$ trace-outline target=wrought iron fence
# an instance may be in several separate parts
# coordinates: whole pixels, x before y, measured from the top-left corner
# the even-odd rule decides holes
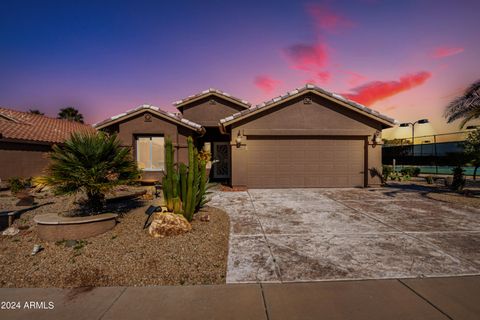
[[[382,154],[383,164],[388,165],[394,164],[400,168],[404,166],[420,166],[422,173],[451,174],[451,168],[460,165],[464,165],[466,161],[463,144],[469,132],[470,131],[461,131],[450,133],[415,137],[413,145],[411,138],[389,140],[385,140],[382,149]],[[466,174],[473,174],[473,168],[465,167]]]

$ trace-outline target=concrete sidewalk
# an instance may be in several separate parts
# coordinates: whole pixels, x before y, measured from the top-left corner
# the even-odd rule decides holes
[[[90,288],[70,289],[0,289],[0,319],[223,319],[353,319],[390,319],[480,319],[480,276],[460,277],[419,279],[346,281],[270,284],[243,284],[212,286],[131,287]],[[9,302],[13,302],[21,308],[14,310],[4,310],[14,306]],[[29,302],[37,302],[36,306]]]

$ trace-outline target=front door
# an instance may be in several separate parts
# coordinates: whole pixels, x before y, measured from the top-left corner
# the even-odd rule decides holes
[[[212,144],[213,150],[212,157],[215,162],[212,166],[213,174],[213,179],[224,179],[230,177],[230,142],[213,142]]]

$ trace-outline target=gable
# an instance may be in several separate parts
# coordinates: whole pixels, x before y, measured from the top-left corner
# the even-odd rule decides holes
[[[180,125],[172,120],[168,119],[146,109],[145,111],[123,119],[108,126],[102,127],[100,130],[112,133],[116,133],[123,146],[131,146],[133,137],[137,135],[153,135],[170,136],[175,142],[179,134],[186,136],[190,136],[198,131]]]
[[[179,107],[179,109],[184,117],[201,125],[211,127],[216,126],[220,123],[220,119],[230,116],[243,110],[245,110],[245,107],[216,95],[211,94]]]
[[[313,93],[306,93],[279,104],[274,108],[265,109],[255,114],[240,120],[232,124],[232,128],[240,128],[246,130],[247,134],[257,135],[266,134],[286,135],[293,134],[309,134],[316,135],[329,134],[362,135],[371,133],[372,129],[377,130],[382,130],[382,124],[375,120],[352,110],[345,108],[330,100]]]
[[[303,87],[292,90],[281,96],[279,96],[263,103],[220,120],[222,130],[224,131],[226,127],[230,126],[235,123],[259,114],[265,114],[266,110],[274,109],[279,107],[290,101],[290,102],[300,97],[308,94],[311,96],[318,96],[334,103],[334,104],[340,113],[342,109],[354,111],[353,112],[371,119],[381,124],[381,128],[390,128],[397,124],[396,120],[380,113],[378,111],[374,110],[342,96],[325,90],[312,84],[308,84]]]
[[[200,132],[204,132],[204,128],[199,124],[189,120],[181,117],[173,113],[164,111],[157,107],[149,105],[142,105],[136,108],[112,117],[94,125],[94,127],[99,130],[110,127],[117,124],[121,122],[127,121],[140,115],[148,114],[153,115],[158,118],[187,128],[194,131]]]

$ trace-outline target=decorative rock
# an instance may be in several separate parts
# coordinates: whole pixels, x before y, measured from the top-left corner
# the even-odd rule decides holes
[[[148,230],[150,235],[154,237],[162,237],[182,234],[190,231],[192,227],[188,221],[181,215],[176,214],[168,212],[163,212],[159,213],[154,213],[152,222],[150,225]]]
[[[16,228],[12,226],[12,227],[7,228],[7,229],[2,232],[2,235],[7,236],[13,236],[19,233],[19,229]]]
[[[41,245],[37,244],[35,244],[31,253],[32,256],[35,255],[42,250],[43,250],[43,247]]]
[[[24,191],[16,193],[16,197],[20,200],[16,203],[16,206],[32,206],[34,203],[34,196],[25,191]]]
[[[205,222],[209,222],[210,220],[210,216],[207,214],[205,214],[200,217],[200,221]]]
[[[145,194],[142,196],[143,200],[153,200],[154,198],[155,197],[151,194]]]

